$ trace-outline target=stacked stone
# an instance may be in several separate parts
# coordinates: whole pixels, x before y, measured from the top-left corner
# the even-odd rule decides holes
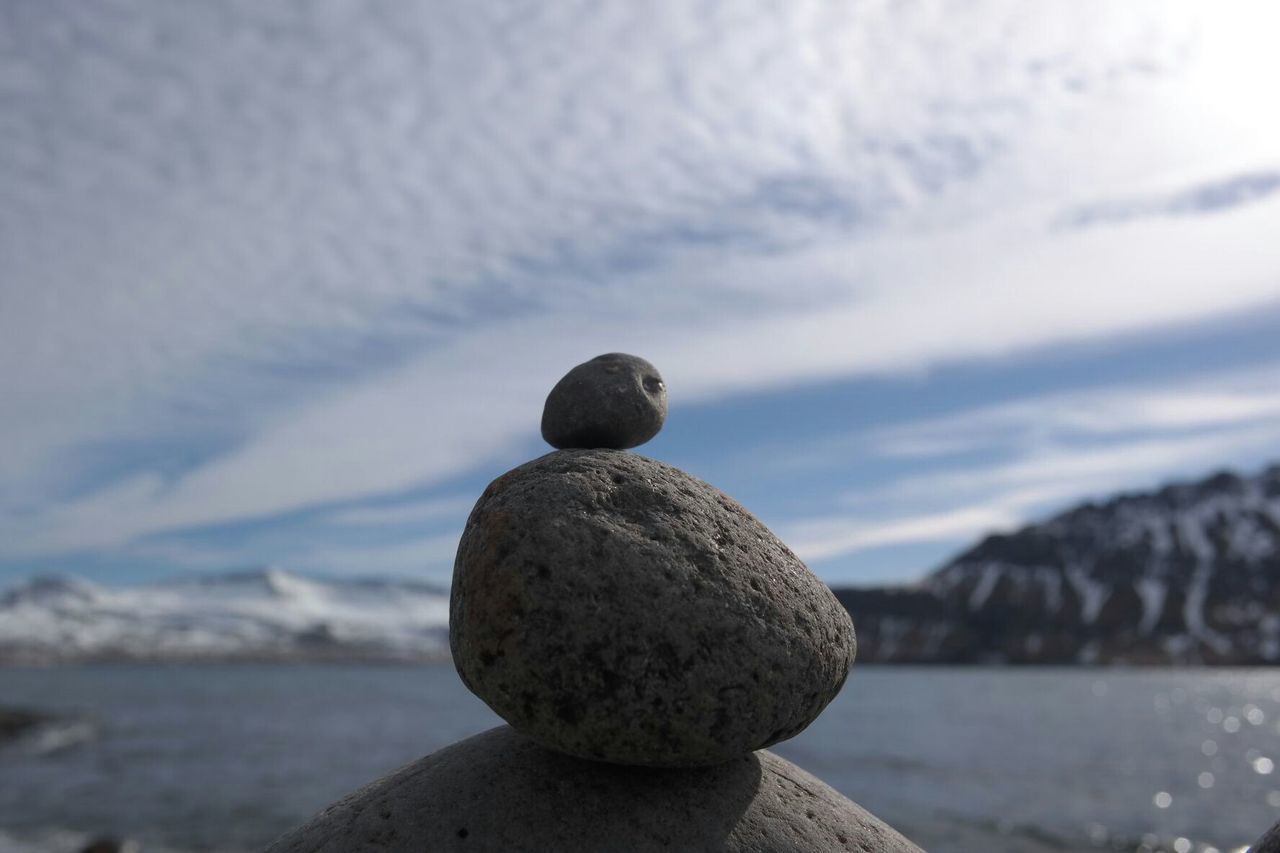
[[[552,389],[543,412],[542,435],[557,450],[504,474],[486,488],[467,521],[454,567],[449,642],[463,682],[509,724],[444,749],[348,797],[276,843],[271,850],[553,850],[916,851],[903,836],[818,780],[763,748],[799,733],[813,721],[843,686],[855,654],[854,625],[835,597],[775,535],[731,498],[675,467],[627,451],[655,436],[667,417],[666,388],[655,367],[634,355],[606,354],[574,368]]]

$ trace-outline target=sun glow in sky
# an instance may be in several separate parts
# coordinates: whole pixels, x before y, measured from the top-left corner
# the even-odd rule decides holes
[[[1013,527],[1079,499],[1280,459],[1280,123],[1273,88],[1280,75],[1280,10],[1267,3],[1074,2],[692,4],[434,4],[73,2],[20,0],[0,9],[0,441],[0,583],[50,569],[114,581],[273,562],[302,571],[446,578],[469,505],[492,476],[543,451],[537,428],[543,396],[567,368],[603,351],[635,351],[662,369],[672,396],[667,429],[641,452],[679,465],[741,499],[831,582],[911,581],[984,532]]]

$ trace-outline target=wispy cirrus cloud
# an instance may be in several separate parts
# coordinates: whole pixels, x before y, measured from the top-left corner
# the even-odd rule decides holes
[[[355,526],[384,526],[404,524],[421,525],[444,519],[453,519],[460,515],[465,516],[477,501],[473,496],[455,496],[395,503],[357,506],[339,510],[326,514],[324,521],[330,525]]]
[[[846,490],[840,499],[842,508],[822,516],[791,520],[781,526],[796,552],[816,562],[887,545],[935,542],[954,547],[991,530],[1008,530],[1069,503],[1139,488],[1153,488],[1170,479],[1201,475],[1232,465],[1250,465],[1269,458],[1280,444],[1280,364],[1265,368],[1213,374],[1170,384],[1140,384],[1047,395],[844,436],[808,449],[782,464],[806,467],[818,458],[895,457],[928,461],[924,470],[917,466],[862,489]]]
[[[978,448],[999,446],[1010,439],[1016,444],[1138,438],[1147,439],[1168,434],[1211,434],[1280,424],[1280,364],[1228,372],[1214,372],[1171,383],[1145,383],[1092,388],[1086,391],[1055,394],[984,407],[876,432],[868,438],[877,453],[909,457],[946,455]]]
[[[167,538],[130,543],[123,551],[126,557],[163,565],[162,576],[190,571],[213,572],[276,564],[282,561],[292,570],[318,575],[387,577],[392,576],[412,576],[444,586],[448,585],[460,535],[459,531],[424,535],[417,533],[393,538],[352,542],[310,541],[301,537],[285,549],[253,538],[234,543],[189,542],[181,538]]]
[[[988,531],[1009,528],[1020,518],[1010,507],[994,504],[876,520],[856,519],[845,516],[826,517],[791,523],[784,530],[784,536],[801,559],[819,561],[859,551],[886,546],[927,542],[950,542],[967,539]]]
[[[1061,215],[1059,221],[1066,227],[1088,227],[1108,223],[1120,223],[1146,217],[1161,216],[1170,217],[1206,215],[1241,206],[1256,203],[1280,191],[1280,171],[1268,170],[1242,174],[1168,194],[1125,199],[1116,199],[1072,209]]]

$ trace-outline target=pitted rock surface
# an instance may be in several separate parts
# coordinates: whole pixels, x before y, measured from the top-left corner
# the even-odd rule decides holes
[[[348,796],[271,845],[267,853],[319,853],[453,851],[729,851],[757,853],[856,851],[863,853],[920,853],[920,849],[873,815],[796,766],[768,752],[751,753],[709,768],[659,770],[616,766],[580,760],[545,750],[507,727],[497,728],[434,753]]]
[[[715,764],[790,737],[803,730],[841,689],[854,658],[855,640],[851,619],[828,588],[758,520],[725,494],[672,466],[621,450],[556,451],[508,472],[486,488],[467,522],[455,563],[450,614],[451,650],[463,682],[511,725],[548,747],[581,757],[632,765],[691,766]]]
[[[661,377],[654,366],[642,358],[620,353],[611,353],[599,356],[572,369],[555,385],[546,400],[541,422],[541,432],[545,441],[557,448],[631,448],[647,442],[659,432],[667,416],[667,391]]]

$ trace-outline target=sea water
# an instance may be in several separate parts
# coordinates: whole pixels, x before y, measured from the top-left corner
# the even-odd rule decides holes
[[[1280,815],[1280,670],[981,669],[857,667],[840,696],[807,731],[774,748],[933,851],[1057,851],[1110,850],[1233,851],[1247,845]],[[0,749],[0,853],[73,850],[97,834],[138,839],[146,851],[255,850],[342,795],[415,758],[501,722],[468,692],[448,666],[106,666],[42,669],[0,669],[0,706],[22,706],[61,714],[64,721]]]

